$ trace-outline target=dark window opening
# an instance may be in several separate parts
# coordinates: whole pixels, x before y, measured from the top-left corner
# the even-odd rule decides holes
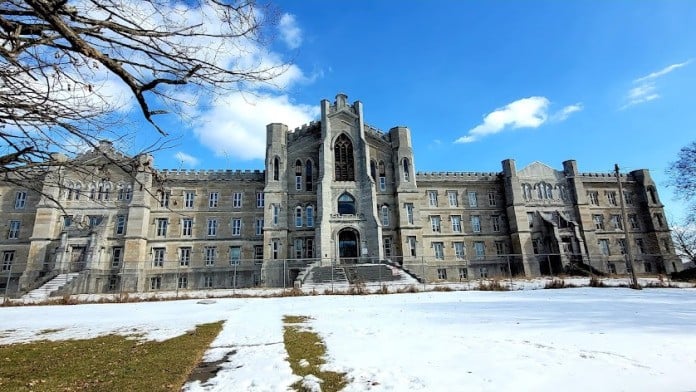
[[[349,193],[343,193],[338,199],[338,213],[342,215],[354,215],[356,211],[355,208],[355,200]]]
[[[337,138],[334,146],[335,160],[335,177],[336,181],[355,181],[354,170],[353,148],[350,140],[344,133]]]

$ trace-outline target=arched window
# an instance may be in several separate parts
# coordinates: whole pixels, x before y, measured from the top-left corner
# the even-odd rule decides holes
[[[537,197],[540,201],[541,200],[545,197],[543,197],[544,189],[543,184],[539,183],[535,185],[535,187],[537,191]]]
[[[74,185],[72,182],[68,182],[66,185],[66,199],[68,200],[72,200],[73,194]]]
[[[408,182],[409,180],[410,182],[410,163],[408,158],[404,158],[403,161],[403,165],[404,181]]]
[[[79,183],[78,182],[75,186],[74,200],[79,200],[80,198],[81,188],[81,184]]]
[[[374,180],[372,181],[376,181],[376,162],[373,160],[371,160],[370,165],[370,170],[371,178]]]
[[[307,208],[306,206],[306,223],[307,227],[313,227],[314,225],[314,215],[313,208],[312,206],[308,206]]]
[[[380,161],[378,165],[379,175],[379,188],[382,192],[386,190],[386,176],[385,165],[383,161]]]
[[[385,227],[389,226],[390,219],[389,208],[386,204],[381,207],[381,215],[382,225]]]
[[[305,169],[305,181],[306,191],[312,191],[313,189],[313,178],[312,165],[312,161],[308,159],[306,162]]]
[[[347,193],[343,193],[338,199],[338,213],[341,215],[354,215],[356,211],[355,206],[355,200],[353,196]]]
[[[90,187],[90,194],[89,198],[92,200],[95,200],[96,194],[96,188],[95,184],[91,184]]]
[[[546,184],[546,198],[551,199],[553,199],[553,192],[552,187],[550,184]]]
[[[111,183],[109,182],[105,182],[103,188],[103,200],[108,201],[110,198]]]
[[[300,160],[297,160],[295,164],[295,188],[298,192],[302,190],[302,164]]]
[[[353,148],[350,139],[345,134],[341,134],[337,139],[334,146],[335,162],[335,181],[354,181],[355,178],[354,173]]]
[[[298,206],[295,210],[295,226],[298,227],[302,227],[302,208]]]
[[[279,158],[277,157],[275,157],[273,161],[273,179],[274,181],[278,181],[279,179],[279,169],[280,171],[279,164]]]
[[[127,184],[125,196],[125,200],[130,200],[132,196],[132,185],[129,184],[128,186]]]

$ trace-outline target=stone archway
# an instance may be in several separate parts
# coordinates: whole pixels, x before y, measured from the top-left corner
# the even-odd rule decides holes
[[[339,257],[342,262],[357,262],[359,255],[359,233],[355,229],[347,228],[342,230],[338,233]]]

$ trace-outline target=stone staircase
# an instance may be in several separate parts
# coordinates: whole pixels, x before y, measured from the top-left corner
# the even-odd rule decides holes
[[[419,282],[417,278],[400,268],[389,264],[370,264],[350,264],[339,266],[316,266],[308,268],[303,280],[300,280],[302,288],[313,289],[325,289],[332,286],[332,277],[333,279],[333,288],[351,287],[349,285],[358,283],[370,285],[377,284],[418,284]]]
[[[29,292],[20,298],[24,300],[28,300],[39,301],[44,300],[49,298],[51,293],[61,288],[69,283],[79,275],[79,273],[66,273],[64,274],[60,274],[46,283],[40,287],[36,289]]]
[[[316,266],[309,270],[302,285],[303,288],[314,289],[321,289],[331,287],[338,288],[349,287],[349,282],[344,268],[336,266]]]

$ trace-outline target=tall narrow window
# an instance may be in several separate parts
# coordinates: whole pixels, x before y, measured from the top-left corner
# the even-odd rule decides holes
[[[14,249],[9,251],[3,251],[3,258],[2,271],[11,271],[12,267],[12,264],[14,260],[15,253]]]
[[[484,259],[485,257],[485,243],[480,241],[476,241],[478,242],[474,242],[474,248],[475,254],[477,259]]]
[[[160,218],[156,219],[156,235],[160,237],[166,237],[167,233],[168,219],[164,218]]]
[[[295,226],[298,227],[302,227],[302,208],[300,207],[296,207],[295,212]]]
[[[383,161],[380,161],[378,165],[379,173],[379,183],[380,191],[385,191],[386,189],[386,174],[385,165]]]
[[[169,207],[170,195],[171,195],[169,191],[160,191],[160,207],[165,207],[163,208]],[[100,192],[100,198],[101,196],[101,191]],[[101,190],[101,185],[100,184],[100,188]]]
[[[190,265],[191,255],[191,248],[189,247],[183,247],[179,249],[179,256],[180,266],[188,266]]]
[[[469,206],[472,207],[477,207],[478,203],[477,200],[477,193],[474,191],[469,191],[468,194]]]
[[[312,206],[308,206],[306,209],[306,217],[307,227],[314,227],[314,211]]]
[[[241,247],[239,246],[231,246],[230,248],[229,257],[230,265],[238,265],[241,258]]]
[[[389,226],[389,210],[388,206],[385,205],[381,207],[381,215],[382,225],[385,227]]]
[[[273,179],[274,181],[278,181],[279,179],[279,169],[280,171],[279,162],[279,158],[277,157],[275,157],[273,161]]]
[[[193,208],[194,206],[194,202],[195,192],[191,191],[186,191],[185,194],[184,207],[187,208]]]
[[[404,181],[406,182],[410,181],[410,163],[408,158],[404,158],[403,161],[403,169]]]
[[[189,218],[185,218],[181,220],[182,228],[182,236],[191,236],[192,234],[192,229],[193,219]]]
[[[375,181],[377,181],[376,170],[377,163],[373,160],[371,160],[370,165],[370,172],[371,178]]]
[[[307,160],[305,166],[305,190],[308,191],[313,191],[313,171],[312,162],[311,160]]]
[[[447,191],[447,194],[450,208],[451,207],[458,207],[458,196],[456,191]]]
[[[241,219],[237,218],[236,218],[232,220],[232,235],[235,236],[240,236],[241,234]]]
[[[264,194],[263,192],[257,192],[256,195],[256,207],[259,208],[263,208],[265,203],[265,199]]]
[[[23,191],[21,191],[16,193],[15,204],[14,208],[17,209],[24,209],[26,204],[27,196],[27,192]]]
[[[111,267],[113,268],[119,268],[122,261],[123,253],[123,248],[121,247],[113,247],[112,250],[112,260]]]
[[[216,208],[218,207],[219,197],[219,193],[217,192],[210,192],[209,197],[209,207],[212,208]]]
[[[471,218],[471,223],[472,231],[476,233],[482,232],[481,231],[481,225],[480,216],[476,215],[472,215]]]
[[[491,191],[489,191],[488,194],[489,206],[496,206],[497,204],[496,196],[495,192]]]
[[[273,225],[278,225],[279,221],[279,218],[280,208],[277,204],[273,204],[272,207],[272,211]]]
[[[438,205],[438,196],[437,191],[428,191],[428,195],[429,205],[431,207],[437,207]]]
[[[452,227],[452,231],[455,233],[461,233],[462,230],[461,225],[461,216],[457,215],[453,215],[449,218],[451,219]]]
[[[256,218],[255,223],[255,235],[259,236],[263,234],[264,218]]]
[[[431,228],[433,232],[441,232],[441,220],[439,215],[434,215],[436,216],[430,216]]]
[[[165,248],[154,248],[153,251],[153,267],[163,267],[164,263],[165,253]]]
[[[407,219],[407,223],[412,225],[413,223],[414,225],[414,207],[412,203],[406,203],[405,206]]]
[[[9,226],[8,239],[15,239],[19,237],[19,234],[21,222],[18,220],[12,220],[9,222]]]
[[[233,193],[233,208],[241,208],[242,206],[242,202],[243,194],[240,192],[237,192]]]
[[[392,257],[392,252],[393,254],[392,247],[392,238],[390,237],[384,237],[383,240],[384,257],[387,258]]]
[[[217,234],[218,221],[214,218],[207,220],[207,235],[210,236],[216,236]]]
[[[208,266],[214,266],[216,258],[217,252],[217,247],[208,246],[204,248],[204,257],[205,265]]]
[[[433,245],[434,252],[435,258],[439,260],[443,260],[444,258],[444,244],[441,242],[434,242]]]
[[[117,219],[116,224],[116,230],[115,230],[117,235],[121,235],[125,233],[125,229],[126,219],[125,215],[119,215],[115,218]]]
[[[414,257],[417,256],[416,243],[416,237],[414,236],[411,236],[407,237],[407,242],[410,254],[410,256]]]
[[[463,242],[454,242],[453,244],[455,251],[455,257],[458,259],[464,259],[465,257],[465,247]]]
[[[491,216],[492,226],[493,232],[499,232],[500,230],[500,216],[496,215],[492,215],[494,216]]]
[[[353,150],[352,144],[349,138],[345,134],[341,134],[337,139],[334,146],[335,162],[335,177],[336,181],[354,181],[355,178],[354,173]]]
[[[297,160],[295,164],[295,190],[300,191],[302,190],[302,164],[300,160]]]

